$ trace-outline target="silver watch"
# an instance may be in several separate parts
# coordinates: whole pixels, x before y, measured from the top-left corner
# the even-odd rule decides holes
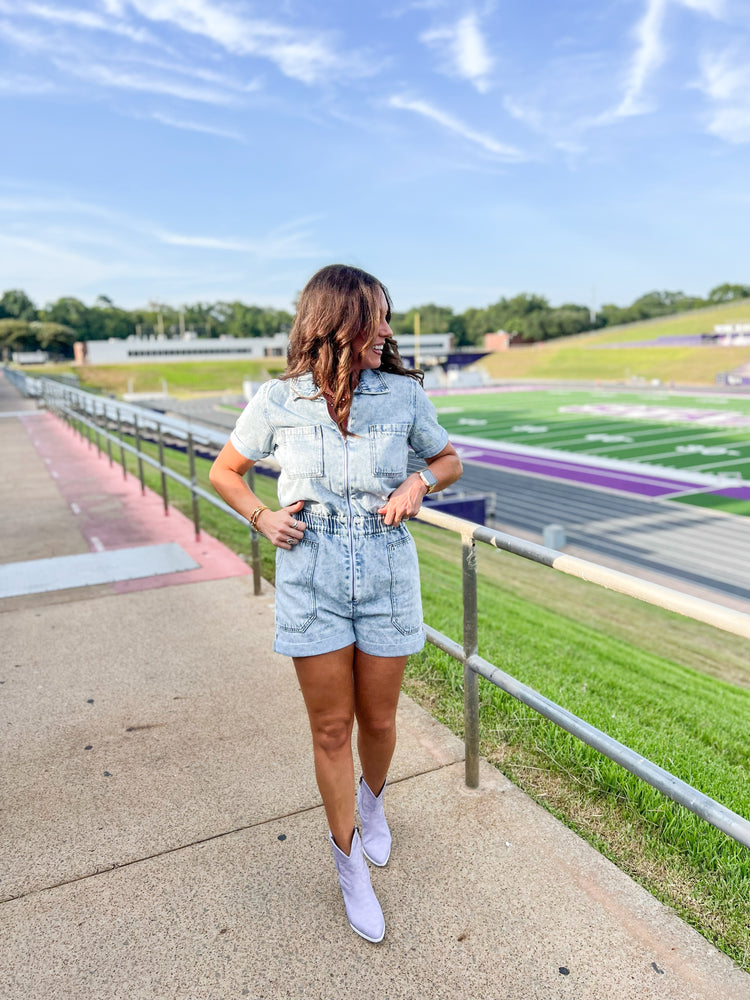
[[[434,474],[427,468],[419,470],[418,474],[421,479],[427,488],[427,495],[433,492],[437,486],[438,481]]]

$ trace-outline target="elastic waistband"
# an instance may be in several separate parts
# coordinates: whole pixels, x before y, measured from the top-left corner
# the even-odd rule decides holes
[[[354,515],[350,518],[333,515],[324,515],[313,513],[304,509],[294,516],[311,529],[326,534],[345,534],[351,531],[361,535],[372,535],[385,533],[397,530],[401,526],[395,525],[386,525],[381,515],[376,514],[364,515]]]

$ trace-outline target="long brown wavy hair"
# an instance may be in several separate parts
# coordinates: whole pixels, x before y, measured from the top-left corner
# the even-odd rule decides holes
[[[319,391],[311,399],[324,395],[334,411],[340,431],[345,435],[356,381],[352,368],[354,339],[362,332],[366,337],[363,353],[374,343],[380,324],[382,305],[378,294],[382,290],[388,306],[386,321],[390,321],[392,302],[386,287],[373,276],[358,268],[346,265],[336,264],[321,268],[308,282],[299,297],[296,315],[291,329],[287,357],[287,366],[283,380],[311,372]],[[389,337],[384,344],[379,370],[413,378],[422,384],[424,375],[421,370],[404,368],[395,340]]]

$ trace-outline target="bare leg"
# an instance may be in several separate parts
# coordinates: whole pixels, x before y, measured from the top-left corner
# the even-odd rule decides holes
[[[354,654],[354,708],[358,725],[358,748],[364,779],[373,794],[377,796],[385,783],[396,742],[396,710],[407,657],[380,657],[367,654],[357,649]]]
[[[354,714],[354,682],[353,675],[354,645],[316,656],[294,658],[295,667],[310,721],[316,777],[331,832],[339,849],[348,855],[351,848],[354,825],[354,772],[351,742]]]

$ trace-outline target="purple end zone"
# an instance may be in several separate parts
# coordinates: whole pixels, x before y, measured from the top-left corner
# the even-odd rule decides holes
[[[710,491],[713,495],[717,495],[733,499],[750,502],[750,487],[746,486],[739,487],[724,488]]]
[[[644,473],[595,467],[546,457],[527,455],[461,444],[456,444],[457,449],[462,460],[542,475],[549,477],[627,492],[643,496],[658,497],[697,489],[696,482],[658,477]]]

